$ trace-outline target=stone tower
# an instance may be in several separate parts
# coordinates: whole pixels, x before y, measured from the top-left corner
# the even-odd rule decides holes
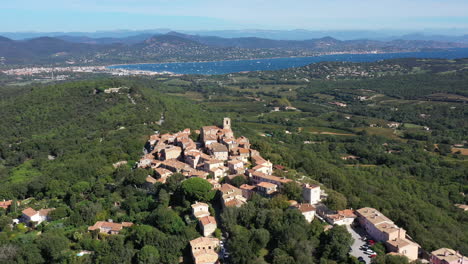
[[[223,129],[227,129],[230,130],[231,128],[231,119],[226,117],[223,120]]]

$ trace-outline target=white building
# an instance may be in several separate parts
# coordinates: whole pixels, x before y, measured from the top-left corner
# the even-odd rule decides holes
[[[305,203],[303,204],[299,204],[292,206],[299,210],[305,218],[308,223],[312,222],[315,216],[316,210],[316,209],[313,205]]]
[[[217,223],[214,217],[212,216],[204,216],[206,217],[201,217],[199,220],[200,227],[203,234],[203,236],[207,237],[212,235],[215,231],[217,227]]]
[[[43,223],[41,222],[49,220],[49,216],[48,216],[51,211],[55,210],[54,208],[50,209],[42,209],[38,211],[37,211],[32,208],[28,208],[22,211],[22,216],[21,218],[22,222],[35,222],[38,224]]]
[[[198,218],[209,216],[210,216],[209,207],[209,205],[205,203],[197,202],[196,203],[191,205],[192,209],[192,212],[195,217]]]
[[[303,196],[304,202],[311,204],[316,204],[321,200],[320,197],[321,190],[319,185],[311,185],[307,184],[303,186]]]

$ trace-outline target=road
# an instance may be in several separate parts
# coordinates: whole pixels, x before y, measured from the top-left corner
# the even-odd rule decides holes
[[[353,227],[346,225],[347,229],[350,234],[351,232],[352,237],[354,240],[352,247],[351,245],[351,250],[350,255],[351,255],[357,258],[361,257],[365,260],[366,264],[371,262],[369,255],[365,255],[363,251],[359,249],[359,248],[367,243],[361,239],[365,233],[364,231],[357,227]]]

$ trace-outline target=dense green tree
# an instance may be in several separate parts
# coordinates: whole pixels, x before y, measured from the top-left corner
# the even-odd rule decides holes
[[[160,257],[158,249],[155,247],[150,245],[146,245],[139,251],[137,255],[138,263],[147,264],[156,264],[160,263],[159,260]]]
[[[239,175],[237,176],[236,176],[230,180],[230,184],[236,187],[240,187],[242,184],[246,184],[247,183],[247,179],[243,175]]]
[[[408,258],[404,256],[399,256],[383,254],[382,255],[378,255],[375,259],[372,260],[372,263],[379,264],[408,264],[409,262]]]
[[[247,264],[251,262],[255,257],[255,253],[252,248],[248,246],[251,235],[250,231],[243,227],[236,224],[232,230],[230,239],[228,241],[228,247],[231,251],[231,258],[233,263],[243,264]]]
[[[326,234],[325,243],[323,251],[323,256],[328,259],[334,260],[340,262],[347,262],[349,249],[353,242],[353,238],[352,238],[350,233],[346,229],[346,227],[342,226],[335,226]]]
[[[174,192],[185,178],[185,176],[179,173],[175,173],[169,177],[166,182],[167,190],[170,192]]]
[[[282,186],[281,191],[288,199],[293,200],[300,202],[302,201],[302,188],[297,182],[293,181],[287,183]]]
[[[154,225],[162,231],[173,234],[181,233],[184,229],[185,225],[181,218],[176,212],[171,209],[162,207],[158,207],[157,209],[152,212],[149,218],[151,220],[150,224]]]
[[[211,201],[214,197],[215,193],[212,189],[212,185],[208,181],[201,178],[193,177],[182,182],[181,186],[181,190],[186,199],[193,203],[193,202],[198,201]]]
[[[342,210],[347,208],[347,201],[346,197],[342,194],[338,192],[330,190],[328,193],[328,196],[326,201],[325,202],[325,203],[330,209],[335,210]]]
[[[255,254],[259,253],[261,249],[265,248],[270,239],[270,233],[265,229],[253,229],[251,231],[250,246]]]
[[[68,216],[69,210],[67,207],[59,207],[49,213],[49,217],[53,220],[58,220],[64,218]]]
[[[275,264],[294,264],[296,263],[293,257],[287,254],[288,253],[284,251],[278,248],[274,250],[272,254],[272,263]]]
[[[11,230],[12,220],[12,218],[8,216],[0,216],[0,232],[5,232]]]
[[[59,234],[49,233],[44,233],[38,238],[37,243],[42,255],[47,262],[54,263],[59,262],[64,256],[64,252],[68,247],[69,240],[64,236]]]

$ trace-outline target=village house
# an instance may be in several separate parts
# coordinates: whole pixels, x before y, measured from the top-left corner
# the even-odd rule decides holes
[[[316,209],[313,205],[305,203],[297,204],[298,203],[294,204],[293,203],[292,207],[297,208],[302,214],[309,223],[313,221],[314,217],[315,217]]]
[[[100,233],[109,234],[119,234],[120,231],[125,227],[130,227],[134,224],[130,222],[127,222],[117,223],[102,221],[98,221],[92,226],[88,227],[88,231],[100,230],[99,231]]]
[[[252,168],[252,170],[256,172],[259,172],[270,175],[272,174],[272,168],[264,165],[257,165]]]
[[[437,250],[436,250],[431,253],[430,262],[432,264],[468,264],[468,257],[461,255],[459,252],[452,249],[446,248],[441,248]]]
[[[256,151],[251,150],[251,159],[255,166],[262,166],[267,167],[267,171],[262,173],[271,174],[273,171],[273,164],[269,161],[265,160],[264,158],[260,156],[258,152]]]
[[[395,122],[390,122],[392,123],[388,123],[387,125],[389,128],[393,128],[395,129],[401,126],[401,123]]]
[[[228,163],[229,172],[232,174],[241,175],[239,174],[244,174],[245,170],[244,168],[244,164],[242,161],[238,160],[229,160]]]
[[[173,143],[175,142],[176,136],[172,134],[167,133],[162,135],[161,136],[161,141],[159,142],[166,143]]]
[[[338,102],[329,102],[329,104],[335,105],[341,107],[345,107],[348,105],[346,103]]]
[[[221,167],[217,167],[210,170],[210,175],[214,176],[213,177],[213,179],[218,180],[226,176],[227,174],[228,168],[224,166],[219,166]]]
[[[418,258],[419,245],[406,238],[406,230],[397,226],[388,218],[376,209],[365,207],[367,208],[362,208],[356,211],[359,223],[370,236],[377,241],[384,242],[388,250],[405,256],[412,261]]]
[[[162,162],[158,160],[152,160],[150,166],[150,168],[154,170],[160,166]]]
[[[248,138],[244,136],[242,136],[237,139],[236,140],[236,141],[238,145],[238,147],[245,149],[250,149],[250,142]]]
[[[184,150],[196,149],[196,145],[194,141],[188,136],[184,136],[176,139],[177,141],[177,145],[183,149]]]
[[[464,211],[468,211],[468,205],[462,204],[455,204],[456,208],[457,206],[458,208],[463,210]],[[1,205],[1,201],[0,203]]]
[[[190,172],[190,171],[194,169],[192,168],[187,164],[183,162],[173,159],[169,160],[166,160],[161,163],[161,167],[173,172],[176,173]]]
[[[216,251],[219,247],[220,243],[219,239],[215,238],[207,237],[200,237],[190,241],[190,243],[194,264],[214,264],[218,263],[218,254]]]
[[[212,185],[212,189],[215,190],[219,190],[217,189],[221,188],[221,184],[217,181],[213,179],[208,179],[207,181]]]
[[[229,138],[225,137],[221,139],[221,143],[227,147],[229,153],[232,149],[239,147],[238,146],[238,145],[235,139],[233,138]]]
[[[211,215],[210,214],[209,209],[209,205],[205,203],[200,202],[196,202],[196,203],[191,205],[192,209],[192,215],[193,213],[194,217],[199,218],[207,216]]]
[[[210,155],[211,154],[215,159],[224,161],[228,160],[229,154],[228,148],[223,144],[215,142],[215,143],[210,144],[207,148]]]
[[[258,193],[265,197],[272,197],[273,195],[277,193],[277,185],[269,182],[261,182],[256,185],[257,188],[256,189]]]
[[[249,161],[250,155],[250,149],[249,149],[237,147],[230,150],[230,159],[233,160],[240,160],[246,163]]]
[[[242,196],[242,192],[240,189],[229,184],[222,184],[220,189],[219,190],[221,193],[222,205],[225,207],[239,207],[246,203],[248,201]]]
[[[241,189],[242,193],[242,195],[245,199],[250,200],[255,192],[256,188],[256,186],[254,186],[246,184],[242,184],[239,188]]]
[[[360,157],[352,155],[344,155],[346,156],[342,156],[341,159],[344,160],[356,160],[360,159]]]
[[[218,142],[217,139],[216,133],[215,135],[211,135],[211,133],[209,134],[207,134],[203,136],[203,142],[206,147],[214,143]],[[214,131],[216,131],[215,129]]]
[[[400,255],[405,256],[411,261],[417,260],[418,259],[419,245],[405,238],[398,238],[396,239],[387,241],[385,244],[386,246],[388,251],[397,253]]]
[[[55,208],[45,209],[41,209],[38,211],[34,210],[34,209],[30,207],[25,209],[22,212],[21,221],[26,223],[29,222],[34,222],[38,224],[42,223],[42,222],[50,220],[49,213],[54,210],[55,210]]]
[[[224,166],[224,162],[220,160],[215,159],[211,159],[206,161],[203,163],[203,169],[208,172],[209,172],[214,169],[219,167]]]
[[[204,179],[208,179],[207,178],[209,175],[210,174],[204,171],[194,169],[189,172],[183,174],[187,177],[187,178],[196,177]]]
[[[113,163],[113,167],[116,168],[118,168],[122,166],[127,164],[129,162],[124,160],[122,161],[118,161],[120,162]]]
[[[201,158],[201,154],[199,150],[195,149],[192,149],[185,152],[184,153],[185,163],[189,164],[192,168],[196,168],[199,163]]]
[[[350,225],[354,222],[357,217],[354,213],[354,211],[349,209],[345,209],[347,210],[342,210],[335,212],[337,213],[330,214],[326,214],[324,218],[329,223],[333,225]]]
[[[138,168],[146,168],[150,167],[152,162],[154,159],[154,155],[152,154],[146,154],[140,159],[137,165]]]
[[[2,208],[6,210],[8,210],[8,209],[12,204],[13,201],[11,200],[2,200],[4,201],[0,201],[0,208]]]
[[[159,134],[154,134],[152,135],[151,135],[148,141],[149,145],[150,146],[154,146],[157,142],[161,141],[159,140],[161,139]]]
[[[311,204],[317,204],[321,199],[320,197],[321,193],[320,186],[318,185],[313,185],[305,184],[303,187],[302,193],[304,202]]]
[[[170,170],[162,168],[155,168],[154,170],[156,175],[157,175],[160,180],[161,178],[161,182],[165,183],[168,177],[169,177],[173,174]]]
[[[149,175],[148,175],[145,180],[147,182],[145,183],[152,184],[156,184],[154,183],[158,182],[158,180]]]
[[[272,183],[278,186],[278,188],[281,188],[283,184],[290,182],[292,182],[292,180],[282,177],[278,177],[273,175],[269,175],[264,173],[258,172],[252,170],[248,170],[248,174],[252,181],[256,184],[258,184],[262,182],[267,182]]]
[[[163,160],[165,160],[178,159],[181,155],[182,154],[182,150],[180,147],[176,146],[170,146],[162,150],[163,156],[162,155]]]
[[[215,231],[217,227],[217,223],[214,217],[212,216],[205,216],[200,218],[199,217],[199,222],[200,228],[203,234],[203,236],[207,237],[212,235]]]

